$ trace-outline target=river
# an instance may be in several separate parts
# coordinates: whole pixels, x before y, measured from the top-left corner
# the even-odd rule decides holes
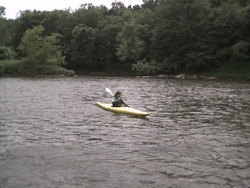
[[[0,78],[0,188],[52,188],[56,187],[65,188],[116,188],[159,188],[215,188],[219,187],[232,188],[250,188],[250,83],[209,81],[201,80],[181,80],[157,78],[107,77],[96,77],[62,77],[52,78],[46,77],[20,78]],[[114,93],[117,89],[122,91],[124,101],[134,108],[151,112],[150,116],[143,118],[109,112],[97,107],[96,101],[105,102],[111,102],[111,96],[105,91],[105,87],[111,88]]]

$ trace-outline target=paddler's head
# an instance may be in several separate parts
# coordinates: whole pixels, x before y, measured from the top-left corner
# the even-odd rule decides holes
[[[121,98],[122,94],[120,91],[117,91],[115,94],[116,99],[117,98]]]

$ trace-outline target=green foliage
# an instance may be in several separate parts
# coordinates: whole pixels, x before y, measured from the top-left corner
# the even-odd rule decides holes
[[[75,72],[72,70],[68,70],[62,67],[54,65],[41,65],[43,66],[38,66],[37,68],[37,72],[42,75],[58,75],[73,76],[75,75]]]
[[[139,74],[176,73],[184,72],[197,74],[221,69],[223,67],[228,67],[224,72],[240,68],[245,63],[250,61],[250,0],[145,0],[141,7],[137,5],[125,7],[123,3],[119,1],[113,2],[110,9],[104,6],[94,6],[90,4],[84,4],[74,11],[70,9],[49,11],[20,11],[18,19],[10,20],[2,17],[5,9],[0,7],[0,45],[9,47],[17,52],[17,57],[32,60],[25,64],[24,70],[35,70],[40,66],[51,66],[62,65],[68,68],[103,71],[112,69],[116,71],[122,70],[126,71],[131,69]],[[5,51],[1,57],[9,57]],[[66,66],[64,56],[68,63]]]
[[[207,72],[204,73],[204,75],[208,76],[217,77],[221,79],[232,80],[245,80],[250,81],[250,62],[238,62],[236,67],[235,64],[228,64],[214,70]]]
[[[3,60],[5,61],[0,61],[0,75],[7,75],[5,74],[14,75],[57,75],[74,76],[75,74],[76,73],[72,70],[68,70],[59,66],[55,65],[44,65],[34,66],[34,62],[25,60],[26,61],[16,60]]]
[[[21,67],[21,61],[17,60],[2,60],[4,61],[0,61],[0,75],[8,74],[15,75],[13,74],[18,74]]]
[[[44,30],[45,29],[41,26],[36,26],[32,29],[28,29],[25,33],[18,48],[20,51],[26,55],[26,59],[36,62],[40,65],[44,64],[55,65],[61,65],[65,64],[65,62],[64,58],[61,53],[62,52],[58,50],[57,44],[60,42],[59,38],[60,34],[54,33],[49,36],[47,36],[43,37],[42,34]]]
[[[158,18],[154,33],[152,46],[154,50],[153,54],[154,58],[160,62],[164,62],[167,68],[177,72],[182,71],[190,71],[201,70],[205,68],[209,68],[214,60],[214,50],[213,43],[207,40],[207,34],[210,28],[208,26],[209,21],[208,17],[210,9],[208,0],[199,0],[191,1],[194,3],[190,3],[190,1],[176,0],[167,0],[157,8],[157,16]]]
[[[76,25],[83,24],[89,27],[96,28],[103,15],[107,13],[107,8],[103,6],[94,6],[91,4],[84,4],[86,5],[81,5],[81,7],[75,11],[73,15],[76,21]]]
[[[250,46],[250,43],[245,41],[239,41],[233,45],[229,50],[230,51],[232,55],[231,56],[231,62],[246,60],[250,59],[250,58],[249,54],[246,54],[246,53],[248,50]]]
[[[143,61],[139,61],[135,64],[132,64],[132,70],[139,74],[140,75],[154,75],[162,72],[163,68],[163,65],[154,61],[150,62],[146,61],[146,59],[141,60]]]
[[[4,18],[1,18],[0,16],[0,46],[11,46],[12,42],[12,39],[13,33],[15,30],[15,21],[10,19],[8,20]]]
[[[15,53],[12,49],[9,48],[4,46],[0,46],[0,60],[13,60],[16,54]]]
[[[1,18],[6,14],[5,9],[6,11],[6,8],[2,6],[0,6],[0,18]]]
[[[15,21],[15,29],[13,33],[12,42],[12,44],[15,50],[17,49],[20,44],[22,38],[24,33],[27,31],[25,30],[31,29],[35,26],[39,26],[45,17],[48,12],[44,11],[44,12],[33,10],[35,11],[26,10],[25,11],[21,11],[19,12],[19,16]],[[17,54],[21,57],[22,57],[23,54]]]
[[[117,64],[117,62],[119,62],[118,58],[116,55],[117,49],[119,45],[119,43],[116,38],[117,37],[117,33],[121,31],[122,27],[122,19],[119,17],[108,16],[107,18],[100,21],[96,29],[97,29],[98,37],[96,41],[96,45],[98,45],[98,47],[95,51],[96,53],[94,54],[98,54],[99,58],[98,59],[99,64],[97,65],[100,67],[105,67],[111,65]]]
[[[73,38],[72,43],[72,51],[73,49],[72,56],[72,61],[77,62],[78,65],[90,67],[92,68],[96,66],[97,60],[95,54],[96,48],[95,44],[96,38],[96,31],[94,28],[83,25],[85,24],[80,24],[75,27],[72,34]]]
[[[118,57],[121,61],[131,61],[134,63],[140,60],[143,52],[145,48],[145,42],[139,38],[140,33],[143,28],[133,17],[132,13],[130,11],[126,11],[123,17],[125,21],[121,31],[120,31],[117,36],[117,40],[121,43],[117,49],[117,53],[116,53]]]

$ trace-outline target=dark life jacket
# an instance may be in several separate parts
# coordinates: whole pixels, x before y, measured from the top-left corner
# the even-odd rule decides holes
[[[122,100],[122,99],[118,101],[114,103],[113,102],[113,107],[122,107],[122,106],[124,102]],[[113,100],[117,100],[116,96],[115,98],[114,96]]]

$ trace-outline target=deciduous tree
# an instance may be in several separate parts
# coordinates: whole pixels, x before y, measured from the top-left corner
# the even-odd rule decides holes
[[[45,37],[42,35],[44,30],[45,29],[41,26],[36,26],[32,29],[29,29],[25,32],[20,44],[18,48],[21,52],[25,54],[26,58],[27,59],[32,61],[41,65],[43,64],[54,65],[61,65],[65,64],[65,58],[66,57],[62,56],[61,52],[58,48],[57,44],[58,44],[60,40],[59,39],[60,35],[56,33],[54,33],[49,36],[45,36]]]

